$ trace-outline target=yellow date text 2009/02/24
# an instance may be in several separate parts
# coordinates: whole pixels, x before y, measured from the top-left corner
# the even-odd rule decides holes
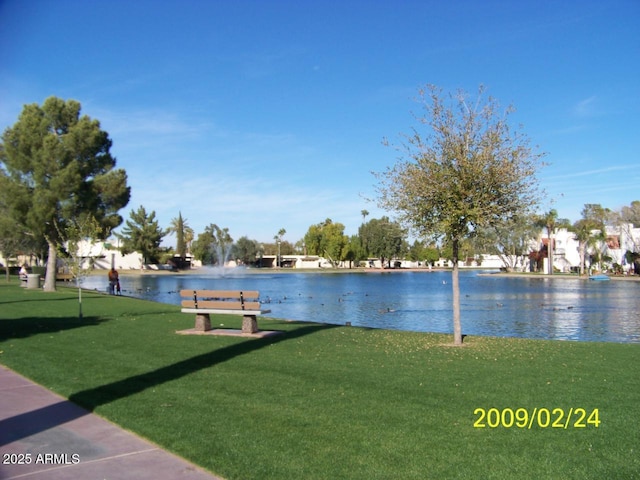
[[[516,409],[508,408],[491,408],[487,409],[478,407],[474,411],[475,420],[473,424],[474,428],[496,428],[500,427],[507,428],[525,428],[530,429],[535,426],[539,428],[584,428],[593,427],[598,428],[600,424],[599,409],[595,408],[590,411],[580,407],[576,408],[572,407],[568,409],[560,408],[537,408],[529,409],[521,407]]]

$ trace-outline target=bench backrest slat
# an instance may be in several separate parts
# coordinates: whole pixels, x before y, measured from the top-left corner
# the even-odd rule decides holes
[[[259,292],[257,291],[224,290],[188,290],[184,289],[180,291],[181,297],[193,298],[195,293],[198,299],[198,303],[200,303],[200,299],[234,299],[239,300],[241,292],[244,299],[259,299]]]
[[[212,309],[242,310],[260,310],[261,306],[259,302],[244,302],[244,309],[242,303],[238,301],[226,301],[204,300],[198,300],[197,307],[193,300],[183,300],[181,303],[183,308]]]

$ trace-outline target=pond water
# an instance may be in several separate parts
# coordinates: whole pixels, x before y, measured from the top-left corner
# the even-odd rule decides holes
[[[313,273],[251,273],[237,268],[220,275],[219,271],[203,269],[203,274],[174,275],[164,274],[121,275],[122,294],[169,304],[180,304],[179,289],[222,289],[259,290],[263,303],[269,303],[272,317],[284,319],[336,324],[351,322],[353,326],[445,333],[452,333],[452,311],[451,272],[441,272]],[[462,334],[547,339],[640,343],[640,282],[613,281],[605,282],[539,277],[512,278],[498,275],[480,275],[478,271],[464,271],[460,274]],[[83,279],[83,288],[106,290],[107,280],[105,276],[91,276]]]

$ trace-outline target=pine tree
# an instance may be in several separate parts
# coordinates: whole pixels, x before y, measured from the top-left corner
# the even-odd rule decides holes
[[[0,202],[25,234],[36,240],[45,239],[48,247],[47,266],[44,289],[48,291],[54,291],[57,265],[57,249],[61,243],[60,232],[64,232],[73,220],[83,215],[91,215],[101,227],[100,238],[106,238],[113,228],[121,224],[122,218],[117,212],[128,204],[130,193],[125,170],[115,168],[116,160],[110,153],[112,142],[107,133],[101,129],[99,122],[85,115],[80,116],[81,106],[79,102],[50,97],[40,106],[36,104],[25,105],[16,123],[3,133],[0,148]]]

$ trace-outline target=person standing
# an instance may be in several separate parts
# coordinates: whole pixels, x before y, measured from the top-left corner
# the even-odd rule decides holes
[[[116,286],[120,285],[119,284],[119,276],[117,270],[113,267],[112,267],[108,274],[109,285],[108,290],[111,295],[114,295],[115,293]]]

